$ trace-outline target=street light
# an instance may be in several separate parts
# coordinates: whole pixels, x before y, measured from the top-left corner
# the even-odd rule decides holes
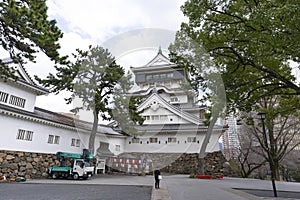
[[[265,125],[264,121],[266,117],[266,113],[262,112],[259,113],[256,115],[260,116],[261,121],[262,119],[263,136],[264,141],[267,151],[269,162],[271,173],[271,177],[272,185],[273,189],[274,197],[277,197],[277,193],[276,189],[275,180],[273,172],[274,166],[273,157],[271,157],[269,145],[268,144],[266,132]],[[270,144],[273,145],[274,145],[274,144]],[[271,143],[271,141],[269,142]]]

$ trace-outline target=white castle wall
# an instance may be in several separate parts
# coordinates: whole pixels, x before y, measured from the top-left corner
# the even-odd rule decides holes
[[[162,136],[147,134],[142,135],[138,137],[142,143],[132,143],[132,138],[126,138],[125,152],[134,152],[157,153],[199,153],[201,145],[204,139],[205,134],[186,133],[181,133],[179,134],[175,134],[171,136],[166,135]],[[220,135],[219,130],[213,133],[209,143],[207,147],[206,152],[211,152],[218,151],[219,149],[218,139]],[[176,137],[177,140],[176,143],[168,143],[168,137]],[[158,143],[150,143],[149,139],[152,137],[158,137]],[[188,142],[187,139],[189,137],[196,137],[196,142]]]
[[[85,132],[85,133],[75,129],[72,130],[60,127],[56,127],[51,125],[21,119],[0,114],[0,139],[1,141],[0,150],[24,151],[27,152],[54,153],[60,151],[78,153],[82,153],[82,149],[88,148],[89,132]],[[116,155],[122,153],[124,150],[124,138],[120,137],[109,137],[102,135],[98,135],[95,140],[95,150],[99,147],[100,141],[104,141],[110,143],[109,149]],[[19,129],[27,130],[33,132],[32,141],[22,140],[16,139]],[[49,144],[48,141],[49,134],[57,136],[60,136],[59,144]],[[71,142],[72,138],[79,139],[81,140],[80,147],[71,146]],[[116,151],[116,145],[120,145],[120,151]]]
[[[23,88],[19,88],[12,85],[9,81],[5,83],[4,84],[2,80],[0,80],[0,91],[2,91],[9,94],[9,95],[13,95],[21,98],[26,99],[25,107],[23,108],[9,104],[9,106],[24,110],[28,111],[33,112],[35,103],[36,101],[36,94],[34,94],[30,91],[29,90],[22,87]],[[9,102],[5,103],[8,104],[8,103]],[[3,103],[2,101],[1,103]]]

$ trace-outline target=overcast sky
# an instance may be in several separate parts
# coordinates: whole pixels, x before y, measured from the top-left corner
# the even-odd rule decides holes
[[[187,21],[180,10],[180,6],[185,2],[182,0],[153,0],[149,1],[135,0],[89,0],[85,1],[75,0],[47,0],[49,18],[56,20],[58,27],[64,32],[64,37],[60,40],[61,48],[60,53],[64,55],[74,52],[76,48],[85,49],[90,45],[97,45],[109,47],[113,44],[119,45],[120,37],[123,40],[122,47],[117,49],[121,51],[116,53],[116,57],[120,63],[124,65],[139,66],[145,64],[155,56],[159,45],[162,45],[163,51],[167,54],[166,50],[168,45],[171,40],[170,35],[174,34],[180,27],[181,22]],[[67,95],[63,93],[57,96],[53,94],[46,96],[37,98],[36,106],[57,112],[67,112],[75,106],[70,105],[66,105],[64,99]],[[46,77],[49,72],[55,72],[46,56],[39,55],[36,64],[29,64],[26,69],[32,76],[37,75],[41,77]],[[138,35],[135,30],[143,32]],[[143,38],[136,38],[136,35]],[[155,34],[154,38],[150,37]],[[136,42],[138,40],[142,41]]]
[[[49,18],[56,20],[58,27],[64,32],[64,37],[60,40],[61,48],[60,53],[63,55],[70,55],[77,48],[85,50],[90,45],[96,46],[97,45],[103,46],[109,49],[117,59],[118,63],[125,67],[134,66],[140,66],[145,64],[156,55],[159,44],[167,55],[167,47],[172,40],[175,33],[180,27],[181,22],[187,21],[180,10],[180,6],[184,3],[184,0],[153,0],[149,1],[137,0],[89,0],[85,1],[79,0],[47,0]],[[64,99],[69,96],[64,93],[58,95],[50,94],[47,96],[42,96],[37,98],[36,106],[57,112],[67,112],[77,106],[71,105],[66,105]],[[54,72],[53,65],[45,55],[38,56],[36,64],[28,64],[27,69],[31,76],[37,75],[43,78],[47,76],[50,72]],[[300,77],[300,70],[295,70],[296,77]],[[294,65],[294,69],[298,66]]]

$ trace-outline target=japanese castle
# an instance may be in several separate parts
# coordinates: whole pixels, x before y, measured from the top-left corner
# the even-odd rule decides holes
[[[208,127],[204,125],[204,115],[206,111],[206,106],[198,105],[196,97],[192,90],[186,88],[188,75],[186,71],[170,61],[159,48],[156,56],[145,65],[137,67],[131,67],[131,70],[135,77],[135,81],[139,89],[133,92],[131,95],[141,97],[142,101],[138,108],[143,111],[142,115],[145,120],[143,125],[135,126],[139,133],[137,137],[133,136],[128,133],[125,134],[119,131],[113,126],[99,124],[95,144],[95,150],[94,154],[99,157],[103,157],[107,156],[112,157],[123,154],[138,153],[198,153],[203,140],[207,132]],[[15,69],[19,78],[17,81],[9,79],[5,81],[0,79],[0,137],[1,143],[0,150],[29,152],[50,153],[54,154],[59,151],[79,153],[88,146],[89,135],[92,128],[92,124],[69,115],[54,112],[40,108],[35,107],[36,97],[40,95],[45,95],[49,93],[47,90],[37,85],[23,67],[19,65],[14,65]],[[224,129],[220,124],[213,132],[206,150],[208,152],[219,151],[219,146],[218,140]]]

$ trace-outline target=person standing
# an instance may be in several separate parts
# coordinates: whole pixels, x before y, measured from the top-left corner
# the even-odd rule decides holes
[[[155,188],[158,189],[159,189],[159,183],[160,181],[159,176],[161,175],[160,171],[158,167],[156,167],[156,169],[154,171],[155,184]]]

